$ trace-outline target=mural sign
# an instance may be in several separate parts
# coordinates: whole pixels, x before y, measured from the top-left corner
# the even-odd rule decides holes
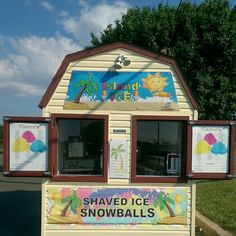
[[[188,194],[188,187],[172,188],[163,188],[159,189],[151,188],[99,188],[83,187],[79,188],[65,187],[48,187],[47,191],[48,195],[48,202],[47,206],[48,216],[48,223],[55,224],[106,224],[148,224],[152,225],[163,224],[176,224],[187,225]]]
[[[129,178],[129,171],[130,167],[129,164],[130,148],[130,144],[128,140],[110,140],[110,178]]]
[[[48,161],[48,123],[33,123],[17,122],[15,123],[10,123],[9,142],[9,156],[10,154],[9,169],[11,171],[47,171],[48,167],[47,165]]]
[[[192,172],[199,173],[227,173],[229,166],[229,149],[230,141],[229,143],[230,131],[230,126],[205,126],[201,125],[199,126],[197,125],[192,127]]]
[[[170,72],[118,72],[114,71],[112,72],[90,71],[72,71],[64,106],[65,109],[88,109],[96,106],[96,110],[105,104],[107,107],[121,103],[129,104],[140,109],[145,109],[146,103],[156,103],[159,110],[178,110],[177,99],[174,86],[173,78]]]

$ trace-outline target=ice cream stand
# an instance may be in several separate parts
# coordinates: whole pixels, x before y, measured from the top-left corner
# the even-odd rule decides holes
[[[42,117],[4,117],[5,144],[4,157],[4,174],[8,176],[44,176],[45,180],[42,186],[42,227],[41,236],[66,235],[120,235],[124,236],[133,235],[179,235],[183,236],[195,235],[195,206],[196,190],[195,179],[230,179],[233,174],[233,148],[235,125],[234,121],[198,121],[199,107],[175,59],[167,55],[158,53],[127,43],[118,42],[66,55],[38,106],[42,109]]]

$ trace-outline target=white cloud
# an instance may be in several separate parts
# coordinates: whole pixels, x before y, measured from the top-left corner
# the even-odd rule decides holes
[[[50,3],[46,1],[42,1],[44,2],[41,2],[41,4],[46,10],[51,12],[52,11],[54,10],[54,6]]]
[[[23,97],[34,96],[39,96],[43,94],[43,88],[42,86],[38,86],[33,84],[29,84],[23,83],[25,82],[20,80],[18,81],[11,81],[11,80],[6,83],[2,83],[0,86],[0,89],[8,89],[9,92],[14,92],[14,95],[17,96]],[[10,88],[12,89],[9,89]]]
[[[14,53],[8,55],[8,57],[0,60],[0,93],[7,89],[9,93],[14,92],[14,95],[21,96],[42,95],[46,88],[49,84],[53,76],[56,72],[65,55],[71,53],[81,50],[81,47],[70,39],[65,37],[60,36],[45,38],[33,36],[22,38],[10,38],[9,43],[14,51]]]
[[[62,10],[63,11],[59,12],[59,15],[62,17],[67,17],[69,15],[68,11]]]
[[[60,20],[60,23],[63,27],[66,32],[70,33],[83,45],[88,45],[91,31],[97,35],[104,29],[105,29],[108,24],[112,24],[117,19],[121,18],[122,13],[126,13],[130,5],[123,1],[115,1],[113,4],[109,4],[105,1],[101,2],[97,5],[90,7],[87,5],[85,1],[80,2],[80,6],[83,8],[80,12],[79,16],[73,16],[66,18],[66,17]]]
[[[0,35],[0,99],[7,102],[0,103],[0,112],[4,111],[4,115],[9,114],[29,114],[34,111],[41,97],[50,83],[65,55],[71,53],[82,50],[81,46],[89,45],[90,33],[94,32],[97,36],[109,23],[113,23],[117,18],[121,18],[123,12],[124,14],[130,6],[124,1],[95,1],[99,4],[90,6],[91,2],[84,0],[71,0],[71,4],[78,3],[77,7],[77,12],[73,14],[65,9],[58,9],[49,0],[40,0],[41,7],[50,12],[56,13],[60,21],[60,31],[63,25],[63,29],[74,36],[74,40],[63,36],[59,33],[55,32],[55,36],[47,38],[47,37],[30,36],[21,38],[17,37],[12,37]],[[35,4],[33,0],[24,0],[23,3],[26,6],[31,7]]]
[[[1,80],[0,86],[3,86],[4,82],[5,81],[14,77],[15,73],[15,65],[12,65],[11,67],[11,61],[8,59],[4,59],[6,60],[0,60],[0,82]]]
[[[57,9],[47,0],[42,0],[40,5],[48,11],[56,13],[60,20],[60,26],[63,26],[64,30],[74,36],[74,40],[61,35],[61,33],[55,33],[55,36],[49,38],[45,37],[31,36],[21,38],[4,36],[0,35],[0,46],[1,50],[0,59],[0,99],[7,102],[0,103],[0,112],[4,110],[4,115],[9,114],[28,114],[34,112],[41,97],[50,83],[65,55],[82,50],[81,46],[89,45],[90,33],[93,32],[97,35],[110,23],[119,18],[125,13],[130,6],[124,1],[109,1],[109,4],[105,1],[98,1],[98,4],[90,6],[86,0],[77,0],[78,6],[77,12],[73,15],[69,12],[62,9]],[[29,0],[25,0],[24,4],[32,7],[33,1]]]

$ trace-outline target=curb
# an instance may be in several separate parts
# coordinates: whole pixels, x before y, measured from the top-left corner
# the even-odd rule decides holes
[[[201,231],[204,235],[209,236],[233,236],[233,234],[223,229],[218,225],[210,220],[206,217],[201,214],[200,212],[196,211],[195,217],[196,223],[196,225],[203,231]]]

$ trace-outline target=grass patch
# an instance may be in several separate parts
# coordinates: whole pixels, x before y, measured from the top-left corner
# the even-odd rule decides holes
[[[236,235],[236,180],[235,178],[231,180],[206,181],[198,182],[197,185],[197,199],[196,204],[198,212],[199,211],[203,214],[226,230],[230,231]]]

